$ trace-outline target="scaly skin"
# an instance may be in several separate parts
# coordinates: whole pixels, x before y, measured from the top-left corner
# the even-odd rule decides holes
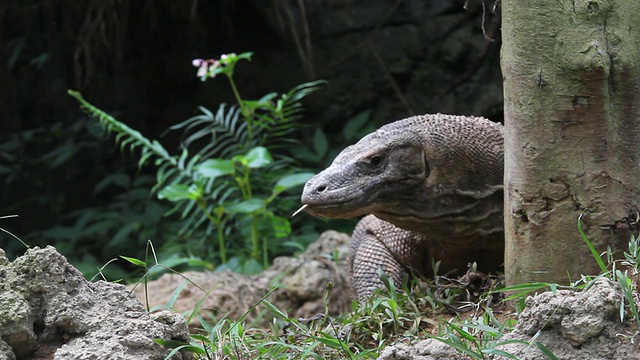
[[[481,270],[492,271],[500,268],[503,261],[504,236],[503,229],[503,127],[484,118],[437,114],[412,117],[386,125],[343,150],[329,167],[308,181],[303,191],[302,202],[311,215],[333,218],[349,218],[368,215],[359,222],[353,234],[350,249],[350,266],[354,290],[359,301],[366,300],[376,288],[382,286],[378,272],[380,268],[398,284],[409,271],[422,276],[430,276],[432,260],[441,260],[440,270],[464,272],[469,262],[477,262]]]

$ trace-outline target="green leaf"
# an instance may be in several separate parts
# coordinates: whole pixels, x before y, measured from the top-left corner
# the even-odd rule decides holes
[[[604,262],[600,256],[600,255],[593,245],[584,232],[582,228],[582,218],[583,214],[580,214],[578,218],[578,231],[590,250],[592,254],[592,255],[603,273],[607,272],[607,267],[604,263]]]
[[[494,290],[492,291],[497,293],[501,292],[509,293],[514,292],[503,301],[508,301],[522,297],[532,292],[536,292],[550,287],[553,289],[557,289],[557,285],[548,283],[536,282],[521,284]]]
[[[266,148],[262,147],[255,147],[249,151],[245,157],[247,161],[248,168],[259,168],[270,164],[273,160],[271,155]]]
[[[328,150],[328,142],[327,138],[325,134],[321,128],[317,128],[314,137],[313,141],[315,153],[316,153],[318,157],[323,158],[326,154]]]
[[[166,199],[173,202],[189,199],[193,200],[197,200],[201,194],[201,190],[195,185],[188,186],[184,184],[175,183],[167,186],[161,190],[158,194],[158,199]]]
[[[483,358],[482,354],[474,351],[464,344],[458,343],[449,339],[439,338],[440,337],[435,337],[433,338],[437,340],[454,348],[460,352],[467,355],[473,359],[481,359]]]
[[[154,339],[153,341],[158,344],[168,348],[173,348],[173,350],[168,354],[166,358],[171,358],[180,351],[183,350],[187,352],[190,352],[202,355],[206,355],[207,351],[197,346],[192,345],[179,341],[172,340]]]
[[[306,183],[310,178],[314,176],[314,173],[308,172],[299,173],[288,175],[279,179],[273,189],[273,194],[278,194],[290,188]]]
[[[236,56],[238,60],[243,59],[250,61],[253,54],[252,52],[246,52],[238,54]]]
[[[247,200],[234,204],[228,207],[227,210],[230,214],[239,214],[237,213],[249,214],[265,208],[264,200],[255,198]]]
[[[288,219],[281,217],[277,216],[272,216],[270,219],[277,239],[278,238],[282,238],[286,237],[291,234],[291,225]]]
[[[230,174],[234,173],[234,165],[232,161],[221,159],[208,159],[198,166],[196,173],[207,178],[213,179],[219,176]]]
[[[621,286],[623,294],[626,300],[629,305],[631,313],[632,313],[638,322],[639,315],[638,310],[635,303],[633,292],[631,285],[632,281],[626,274],[619,270],[616,270],[616,277],[618,282]],[[624,314],[622,308],[625,306],[621,304],[621,323],[624,318]]]
[[[538,348],[548,359],[553,360],[558,360],[558,359],[553,353],[553,352],[544,345],[541,343],[536,341],[535,344]]]
[[[317,336],[309,336],[312,338],[330,347],[335,349],[339,349],[342,348],[342,344],[343,344],[339,339],[327,337]]]
[[[144,267],[146,266],[146,262],[143,261],[136,258],[129,257],[123,256],[119,256],[123,259],[129,262],[134,265]]]
[[[277,93],[273,92],[265,95],[257,101],[253,101],[255,104],[254,108],[255,107],[259,106],[264,107],[270,107],[272,101],[277,95]]]
[[[488,348],[490,349],[483,349],[480,351],[484,354],[489,354],[493,355],[500,356],[510,359],[517,359],[519,358],[509,353],[508,352],[493,348]]]
[[[240,273],[247,275],[258,274],[264,270],[264,267],[256,260],[252,258],[251,259],[247,259],[242,265]]]
[[[282,320],[289,321],[289,318],[287,314],[278,308],[266,299],[261,302],[272,312],[272,313],[280,317]]]

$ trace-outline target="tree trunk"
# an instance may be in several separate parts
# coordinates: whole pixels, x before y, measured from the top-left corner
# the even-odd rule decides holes
[[[632,232],[636,234],[640,193],[640,0],[502,0],[502,27],[503,45],[501,62],[504,80],[505,120],[505,224],[506,236],[505,277],[508,285],[537,281],[563,283],[578,279],[581,274],[598,274],[599,267],[578,231],[578,217],[582,214],[583,229],[600,253],[611,247],[619,257],[626,248]]]

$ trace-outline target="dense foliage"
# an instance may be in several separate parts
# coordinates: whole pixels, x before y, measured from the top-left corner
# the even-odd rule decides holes
[[[115,138],[121,150],[140,150],[139,167],[152,160],[157,169],[156,182],[151,191],[157,194],[158,199],[167,200],[175,205],[166,215],[178,213],[183,223],[177,235],[201,246],[187,246],[193,253],[174,260],[173,264],[211,263],[210,268],[228,268],[245,273],[257,273],[269,265],[270,255],[277,254],[279,245],[284,244],[304,249],[304,242],[291,238],[292,230],[287,215],[293,212],[298,201],[297,193],[282,194],[291,188],[298,188],[314,174],[297,170],[296,160],[286,147],[297,142],[290,137],[302,110],[301,99],[318,88],[321,82],[303,84],[284,94],[269,93],[256,101],[243,100],[233,78],[236,63],[242,59],[250,60],[252,53],[222,55],[219,60],[193,60],[194,65],[198,67],[198,76],[204,81],[219,74],[226,75],[237,102],[233,105],[221,104],[215,112],[201,106],[201,114],[174,126],[172,130],[183,129],[183,138],[178,155],[172,155],[157,141],[151,141],[138,132],[87,102],[78,92],[68,91],[90,115],[99,119],[99,123],[110,133],[115,133]],[[176,241],[169,243],[175,254]],[[186,254],[185,249],[179,249],[178,254]],[[123,229],[128,232],[131,226],[127,224]]]

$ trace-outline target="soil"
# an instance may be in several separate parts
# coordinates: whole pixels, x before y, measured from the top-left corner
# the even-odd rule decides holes
[[[332,231],[327,231],[303,253],[297,256],[276,258],[272,266],[260,274],[247,276],[228,271],[214,272],[185,272],[180,274],[168,273],[153,281],[148,282],[146,286],[139,284],[131,287],[142,302],[147,304],[150,309],[168,307],[179,313],[186,313],[198,308],[198,313],[207,321],[214,321],[223,317],[236,321],[246,314],[247,322],[260,321],[265,324],[272,320],[263,305],[256,306],[264,296],[279,309],[287,312],[291,317],[308,318],[324,311],[323,297],[327,286],[332,287],[327,300],[331,316],[347,312],[351,307],[352,297],[347,267],[348,235]],[[189,325],[193,328],[200,326],[195,317]]]

